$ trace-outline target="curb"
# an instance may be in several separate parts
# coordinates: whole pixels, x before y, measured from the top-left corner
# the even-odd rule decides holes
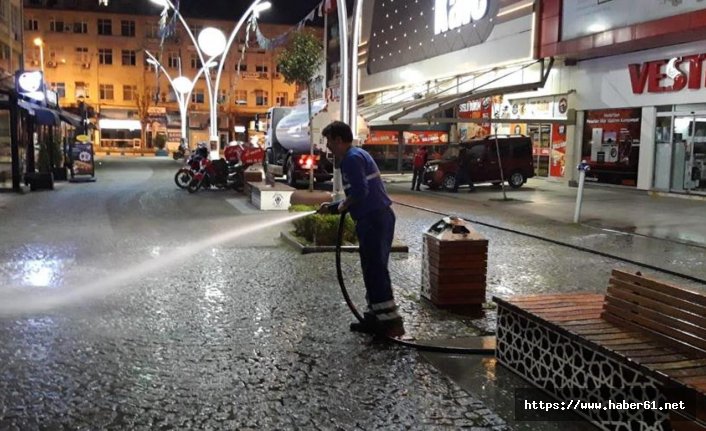
[[[280,238],[286,243],[293,247],[302,254],[321,253],[326,253],[335,252],[336,248],[335,246],[311,246],[302,244],[292,235],[288,232],[280,232]],[[391,253],[409,253],[409,249],[407,245],[397,242],[393,242]],[[340,251],[348,253],[358,252],[359,248],[358,246],[342,246]]]

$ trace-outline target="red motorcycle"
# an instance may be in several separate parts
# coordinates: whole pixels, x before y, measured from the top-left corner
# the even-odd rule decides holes
[[[230,188],[237,191],[242,191],[245,184],[245,177],[244,173],[247,168],[257,163],[261,163],[264,157],[264,152],[261,148],[250,145],[239,144],[227,147],[224,153],[224,157],[218,160],[212,161],[206,158],[200,161],[200,169],[194,175],[188,186],[188,190],[191,194],[197,191],[201,188],[207,189],[213,187],[220,189]]]
[[[187,158],[184,165],[179,169],[175,175],[174,180],[177,186],[182,189],[187,189],[193,178],[195,173],[198,172],[201,166],[201,160],[208,158],[208,149],[201,146],[196,149],[196,151]]]

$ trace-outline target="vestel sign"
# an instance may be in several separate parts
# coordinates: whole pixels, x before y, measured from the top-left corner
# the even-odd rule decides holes
[[[688,88],[694,90],[704,88],[703,63],[706,58],[706,54],[699,54],[665,60],[660,60],[647,62],[640,64],[629,64],[629,70],[633,94],[654,93],[677,92]],[[671,85],[665,85],[664,80],[671,79]]]

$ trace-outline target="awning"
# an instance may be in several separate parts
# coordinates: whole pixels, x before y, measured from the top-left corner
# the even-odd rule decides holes
[[[60,120],[74,127],[79,128],[82,124],[82,120],[80,116],[76,115],[64,110],[60,110],[58,113]]]
[[[18,105],[22,108],[26,110],[29,114],[35,116],[35,122],[40,125],[59,125],[59,119],[58,112],[52,109],[43,107],[36,105],[24,100],[18,100]]]
[[[544,87],[554,62],[553,57],[546,66],[543,59],[523,65],[506,74],[501,74],[488,81],[469,90],[455,94],[439,94],[417,100],[401,102],[382,106],[377,109],[370,107],[360,111],[371,127],[439,123],[474,122],[459,118],[451,118],[445,115],[446,111],[470,100],[499,95],[532,91]],[[533,66],[540,66],[539,80],[525,83],[493,87],[492,84],[497,84],[513,78],[515,74],[521,74]],[[486,119],[482,122],[490,122]]]

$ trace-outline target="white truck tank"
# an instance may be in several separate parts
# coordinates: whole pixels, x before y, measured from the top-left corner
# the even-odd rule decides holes
[[[308,152],[310,147],[309,128],[309,117],[307,104],[295,106],[288,115],[284,116],[276,126],[275,131],[275,135],[277,140],[285,149],[297,152]],[[326,107],[326,103],[323,99],[312,102],[312,115],[314,116]],[[319,139],[315,137],[314,142],[316,146],[320,146]]]

